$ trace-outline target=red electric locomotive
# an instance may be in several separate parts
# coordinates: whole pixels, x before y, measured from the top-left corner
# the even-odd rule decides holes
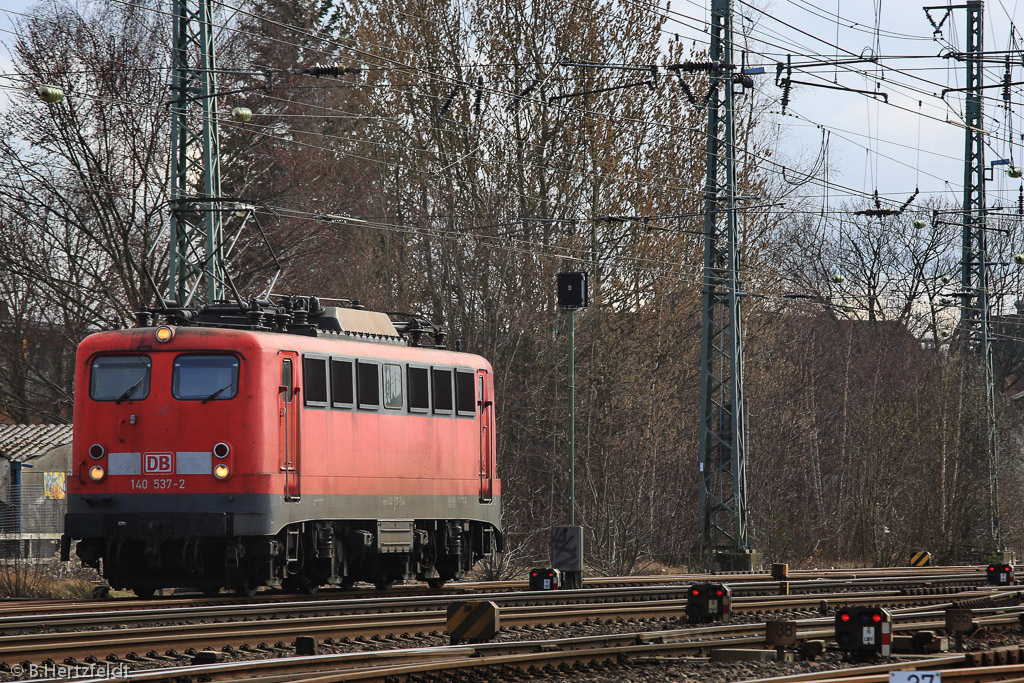
[[[310,593],[325,584],[349,586],[362,579],[384,589],[399,579],[420,579],[435,587],[464,576],[477,560],[500,547],[500,480],[496,479],[492,367],[482,357],[443,349],[443,333],[413,318],[396,322],[386,315],[353,308],[324,307],[313,297],[290,297],[274,305],[208,306],[198,310],[141,312],[136,329],[96,333],[79,345],[76,363],[75,428],[63,554],[67,560],[73,540],[83,563],[100,569],[111,585],[147,596],[162,587],[196,586],[212,593],[226,586],[251,595],[261,584]]]

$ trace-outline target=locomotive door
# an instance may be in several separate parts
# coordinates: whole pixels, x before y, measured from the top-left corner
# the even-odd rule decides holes
[[[298,399],[300,390],[294,386],[294,373],[298,355],[294,352],[282,352],[281,367],[281,380],[278,392],[280,469],[284,474],[284,501],[297,501],[300,497],[300,452],[299,421],[300,403]]]
[[[494,451],[495,441],[493,425],[494,421],[494,406],[491,394],[492,390],[486,370],[478,370],[476,379],[478,396],[478,407],[480,423],[480,503],[491,503],[493,496],[494,460]]]

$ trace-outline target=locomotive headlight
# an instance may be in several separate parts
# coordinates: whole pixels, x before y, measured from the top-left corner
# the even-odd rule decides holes
[[[96,443],[91,446],[88,451],[89,456],[93,459],[97,460],[103,457],[105,453],[105,448],[100,444]]]
[[[230,452],[230,447],[227,443],[221,442],[216,444],[213,448],[213,454],[218,458],[225,458]]]
[[[91,480],[95,482],[99,482],[104,479],[106,474],[104,468],[99,465],[94,465],[89,468],[88,474]]]
[[[167,326],[160,326],[156,331],[156,338],[158,342],[165,343],[170,341],[174,337],[174,332],[172,328]]]
[[[218,463],[214,468],[213,472],[215,477],[222,480],[227,478],[230,474],[230,470],[227,465],[222,463]]]

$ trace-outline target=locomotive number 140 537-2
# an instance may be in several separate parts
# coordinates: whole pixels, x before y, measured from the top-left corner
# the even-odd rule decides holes
[[[185,479],[181,478],[155,478],[151,479],[139,478],[131,478],[131,490],[181,490],[185,489]]]

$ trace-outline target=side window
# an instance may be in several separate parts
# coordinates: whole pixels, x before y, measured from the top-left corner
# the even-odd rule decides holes
[[[327,385],[327,359],[303,356],[303,373],[304,403],[308,406],[326,407],[328,398]]]
[[[354,406],[354,391],[353,360],[331,359],[331,386],[332,406],[336,408],[350,408]]]
[[[358,403],[360,408],[372,409],[376,409],[380,407],[379,388],[379,372],[377,363],[357,361],[357,387]]]
[[[282,360],[282,373],[280,387],[284,387],[283,396],[284,402],[287,403],[291,402],[293,393],[293,384],[292,361],[286,358]]]
[[[402,376],[402,369],[400,365],[387,363],[382,365],[383,395],[384,407],[388,409],[401,409],[403,405]]]
[[[434,413],[451,413],[453,409],[453,371],[449,369],[432,368],[432,393]]]
[[[421,367],[409,366],[407,372],[408,381],[409,407],[410,412],[428,412],[430,407],[429,396],[429,370],[425,367]]]
[[[150,388],[151,360],[147,355],[133,355],[99,356],[93,360],[90,375],[90,398],[96,401],[114,401],[118,402],[140,400],[148,396]]]
[[[196,355],[179,355],[174,359],[172,375],[172,395],[178,400],[198,400],[204,403],[216,400],[229,400],[237,396],[239,375],[239,359],[232,355]]]
[[[456,405],[458,414],[471,416],[475,414],[476,407],[474,373],[460,370],[456,370]]]

